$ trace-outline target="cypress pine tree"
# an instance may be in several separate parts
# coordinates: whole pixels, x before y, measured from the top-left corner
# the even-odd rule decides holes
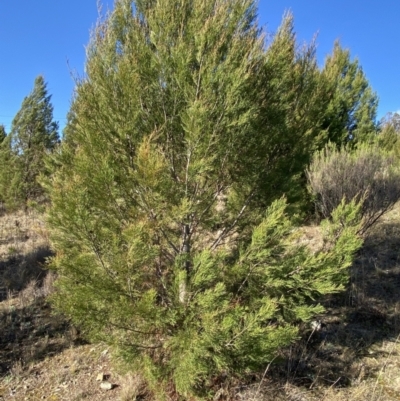
[[[52,202],[48,217],[53,244],[57,254],[50,265],[60,273],[54,304],[79,324],[91,339],[100,339],[116,346],[128,362],[139,367],[154,391],[165,388],[172,382],[180,395],[201,394],[213,378],[223,373],[238,374],[265,366],[280,348],[296,339],[298,322],[308,320],[322,309],[316,300],[322,295],[340,290],[346,281],[346,270],[361,242],[356,238],[358,206],[341,204],[331,223],[325,222],[326,246],[313,256],[305,247],[292,245],[296,231],[294,219],[288,216],[284,199],[267,202],[268,185],[260,185],[264,179],[274,182],[271,175],[287,164],[296,153],[277,132],[268,133],[273,124],[265,125],[266,100],[271,97],[278,103],[280,89],[268,74],[273,68],[275,54],[264,51],[264,39],[256,24],[256,7],[253,0],[188,0],[142,1],[118,0],[110,17],[97,27],[88,50],[87,76],[77,87],[69,118],[66,139],[54,162],[58,169],[46,183]],[[270,200],[282,194],[276,190]]]
[[[4,209],[4,198],[1,189],[3,187],[2,182],[4,178],[5,175],[6,161],[3,156],[3,151],[4,153],[3,147],[2,145],[7,136],[6,132],[5,127],[4,125],[0,125],[0,195],[1,209]]]
[[[396,113],[387,113],[381,120],[379,124],[379,134],[377,137],[377,142],[379,146],[388,151],[392,153],[397,157],[400,155],[400,142],[399,138],[400,132],[400,114]]]
[[[323,127],[326,113],[330,100],[328,82],[318,68],[314,42],[307,46],[298,47],[294,27],[294,19],[292,13],[286,13],[281,25],[266,52],[266,60],[262,73],[257,74],[263,81],[263,105],[260,113],[262,132],[262,140],[269,145],[260,148],[260,155],[259,166],[264,161],[268,163],[265,174],[260,175],[258,187],[263,188],[262,197],[266,205],[277,195],[285,193],[291,203],[297,202],[302,207],[307,197],[304,172],[305,167],[310,163],[312,153],[325,144],[329,135]]]
[[[5,128],[5,126],[4,125],[0,125],[0,145],[3,142],[7,135]]]
[[[333,52],[326,60],[322,73],[330,83],[332,96],[326,111],[326,119],[324,123],[324,128],[328,130],[330,141],[339,145],[350,143],[355,144],[359,142],[373,141],[377,133],[376,116],[378,101],[377,95],[373,92],[363,71],[359,64],[358,60],[351,61],[349,51],[342,48],[337,41],[334,46]]]
[[[41,186],[37,181],[37,177],[44,171],[44,156],[53,150],[59,141],[58,130],[58,123],[53,120],[53,107],[51,103],[51,97],[47,92],[46,84],[42,76],[38,76],[35,80],[33,92],[24,99],[21,107],[12,122],[11,131],[4,144],[2,151],[2,161],[5,170],[3,174],[7,177],[0,189],[9,208],[25,206],[29,200],[38,200],[43,193]]]

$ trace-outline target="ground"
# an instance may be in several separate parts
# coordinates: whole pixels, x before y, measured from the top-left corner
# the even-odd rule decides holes
[[[251,373],[245,382],[238,382],[232,379],[217,384],[214,400],[269,401],[389,401],[400,400],[400,278],[400,205],[397,205],[370,233],[351,270],[351,281],[346,291],[323,300],[327,311],[302,329],[302,337],[297,343],[286,349],[263,371]],[[106,345],[85,343],[77,329],[61,316],[54,314],[46,297],[51,293],[54,276],[45,270],[45,263],[51,252],[42,216],[36,212],[0,216],[0,400],[50,400],[54,401],[103,400],[152,400],[139,377],[121,372],[111,350]],[[314,227],[305,227],[303,241],[314,246],[318,243],[318,230]]]

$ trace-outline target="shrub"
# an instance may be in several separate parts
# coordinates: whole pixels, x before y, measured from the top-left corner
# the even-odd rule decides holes
[[[292,128],[283,135],[277,124],[272,132],[265,128],[268,86],[271,58],[286,64],[287,57],[277,60],[275,53],[266,55],[257,25],[255,2],[251,0],[149,1],[120,0],[107,21],[100,25],[88,50],[87,78],[78,85],[64,142],[54,159],[55,173],[44,182],[52,197],[48,217],[52,243],[57,253],[50,266],[59,273],[53,302],[93,340],[102,340],[117,347],[129,365],[141,371],[157,400],[162,399],[161,391],[168,389],[183,397],[202,396],[217,382],[227,376],[241,375],[265,367],[281,348],[297,339],[299,322],[309,320],[323,309],[318,303],[319,296],[340,290],[347,281],[347,269],[361,241],[356,235],[358,208],[357,204],[341,205],[326,230],[326,247],[316,254],[310,253],[307,248],[293,245],[296,233],[295,217],[288,215],[287,206],[276,187],[277,181],[293,182],[293,172],[304,171],[305,147],[301,137],[309,144],[317,130],[302,136],[293,120]],[[280,104],[275,109],[290,108],[289,103]],[[280,89],[273,97],[281,100]],[[293,163],[300,153],[301,162]]]
[[[362,203],[362,222],[360,233],[364,233],[377,222],[380,217],[394,206],[400,198],[400,170],[397,158],[375,145],[364,145],[353,151],[346,148],[338,149],[332,144],[315,153],[312,163],[307,171],[307,176],[310,190],[315,197],[315,203],[318,211],[326,218],[330,217],[334,209],[340,204],[343,199],[347,201],[354,200]]]

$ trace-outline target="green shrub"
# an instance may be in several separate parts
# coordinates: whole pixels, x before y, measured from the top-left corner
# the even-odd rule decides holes
[[[257,371],[270,362],[281,348],[295,341],[298,335],[298,322],[307,321],[324,309],[318,302],[322,295],[341,291],[348,280],[347,270],[362,242],[356,237],[358,208],[355,204],[339,206],[332,222],[325,221],[324,228],[326,248],[312,255],[307,247],[293,245],[298,232],[285,212],[285,201],[279,200],[270,207],[261,223],[254,228],[250,244],[242,247],[211,252],[206,246],[192,254],[192,269],[188,275],[183,266],[183,256],[177,256],[174,261],[163,260],[163,273],[158,270],[161,248],[152,240],[156,232],[147,225],[133,222],[119,233],[114,220],[100,217],[94,222],[93,217],[78,209],[74,215],[63,216],[63,226],[53,238],[60,252],[51,265],[59,272],[58,291],[54,298],[57,307],[72,317],[91,339],[104,341],[115,346],[130,366],[143,372],[149,384],[153,383],[153,390],[164,388],[172,380],[179,394],[201,396],[210,384],[211,379],[224,374],[239,376],[250,371]],[[64,234],[75,225],[74,234]]]
[[[296,217],[287,215],[288,206],[282,196],[283,189],[303,182],[300,176],[319,127],[308,128],[324,107],[303,97],[306,87],[318,100],[318,70],[311,53],[296,55],[291,20],[287,20],[278,34],[278,42],[266,50],[256,22],[256,8],[253,0],[138,1],[119,0],[110,18],[98,26],[88,50],[87,78],[78,84],[62,147],[52,160],[55,172],[44,183],[52,196],[48,219],[52,243],[56,252],[50,267],[58,272],[57,291],[54,296],[55,305],[72,319],[93,340],[102,340],[116,347],[130,366],[140,370],[159,400],[168,389],[184,397],[203,397],[217,379],[264,368],[282,348],[297,339],[299,322],[309,320],[323,309],[318,301],[321,296],[341,290],[347,279],[347,268],[361,243],[357,236],[359,207],[354,203],[339,206],[332,222],[326,222],[324,248],[313,255],[306,247],[294,245],[297,236]],[[313,103],[317,108],[306,118],[301,118]],[[291,112],[298,103],[304,112]]]

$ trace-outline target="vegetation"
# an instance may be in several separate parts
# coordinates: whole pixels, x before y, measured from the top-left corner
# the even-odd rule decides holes
[[[400,363],[398,277],[399,266],[398,245],[400,238],[400,209],[398,205],[372,228],[351,269],[351,281],[346,290],[324,300],[326,312],[318,315],[317,321],[322,327],[311,328],[308,324],[302,326],[297,342],[280,351],[273,363],[238,379],[230,375],[212,379],[213,389],[218,393],[216,398],[234,401],[289,401],[297,398],[306,401],[365,401],[396,401],[399,393],[398,368]],[[18,212],[0,217],[0,261],[2,268],[7,270],[7,279],[13,279],[13,289],[24,288],[18,292],[0,293],[7,298],[0,298],[0,396],[6,399],[66,399],[111,400],[129,401],[140,398],[145,401],[154,401],[155,397],[137,374],[121,372],[121,361],[114,358],[114,354],[108,345],[83,342],[75,328],[61,316],[55,314],[43,295],[51,291],[51,275],[42,282],[30,281],[38,276],[29,274],[40,266],[41,248],[49,245],[42,215]],[[323,244],[317,226],[304,226],[298,242],[315,249]],[[96,378],[102,372],[115,387],[110,391],[102,390]],[[179,399],[172,387],[169,395],[170,401]],[[0,275],[0,286],[5,283]],[[19,227],[14,224],[18,219]]]
[[[315,197],[317,209],[325,218],[329,218],[334,210],[340,205],[343,199],[356,201],[362,203],[362,211],[363,221],[360,233],[365,233],[382,215],[392,208],[400,199],[400,179],[399,160],[388,152],[376,146],[361,146],[351,153],[348,147],[337,150],[333,145],[329,145],[323,150],[316,153],[307,173],[310,188]]]
[[[52,242],[57,254],[50,266],[59,273],[55,305],[84,329],[88,338],[105,341],[116,346],[129,364],[140,368],[157,397],[171,385],[183,396],[205,396],[212,379],[225,374],[238,375],[261,368],[273,359],[277,351],[297,339],[299,322],[306,322],[324,309],[318,302],[322,296],[341,290],[348,279],[347,269],[362,242],[358,237],[359,206],[353,202],[339,205],[331,220],[323,222],[325,247],[314,253],[304,246],[295,245],[297,218],[289,216],[284,194],[287,183],[292,183],[296,192],[288,194],[290,202],[303,201],[304,168],[311,155],[330,135],[320,136],[320,125],[328,119],[318,101],[310,107],[310,96],[317,99],[325,84],[324,74],[318,70],[312,48],[296,51],[291,15],[287,16],[271,45],[265,50],[264,41],[255,22],[256,8],[253,1],[199,1],[178,7],[174,2],[155,3],[120,0],[109,18],[98,26],[88,51],[87,78],[78,84],[65,141],[53,164],[56,168],[47,185],[52,201],[48,216]]]
[[[45,155],[54,150],[59,141],[58,130],[58,123],[53,121],[53,108],[50,102],[51,96],[47,94],[46,84],[42,76],[38,76],[35,80],[34,88],[31,94],[24,99],[20,110],[13,120],[10,134],[5,136],[5,129],[1,130],[0,162],[3,167],[0,173],[0,189],[1,199],[9,210],[27,206],[28,201],[38,201],[43,194],[42,188],[37,181],[38,176],[45,170],[44,159]]]
[[[377,138],[377,142],[378,146],[386,150],[392,154],[395,158],[399,158],[400,154],[400,143],[399,139],[400,129],[400,115],[397,113],[388,113],[380,122],[380,133]]]
[[[328,56],[324,67],[322,73],[328,82],[328,86],[332,92],[332,96],[327,106],[326,113],[326,117],[323,125],[328,131],[328,140],[338,145],[349,145],[353,146],[361,142],[372,142],[375,138],[377,132],[376,115],[378,100],[377,96],[372,90],[357,60],[351,62],[349,50],[342,49],[336,41],[332,55]]]
[[[394,207],[400,195],[400,177],[398,161],[398,117],[393,115],[376,125],[377,98],[358,63],[337,42],[322,68],[318,67],[314,43],[298,48],[292,14],[285,14],[281,26],[269,43],[257,25],[255,0],[200,0],[186,1],[118,0],[112,13],[95,28],[87,53],[86,76],[78,83],[60,147],[57,123],[53,121],[51,98],[41,75],[14,119],[10,134],[0,125],[0,199],[12,221],[23,208],[48,196],[47,227],[42,227],[47,244],[25,255],[14,245],[9,245],[1,260],[3,297],[13,302],[12,291],[19,291],[22,310],[0,314],[0,328],[7,339],[18,325],[17,342],[27,346],[32,338],[41,350],[30,359],[8,344],[3,354],[8,362],[15,358],[37,363],[48,344],[59,344],[57,339],[49,342],[47,337],[78,327],[85,339],[113,346],[129,371],[138,371],[133,397],[153,399],[229,399],[232,383],[249,383],[249,376],[258,378],[257,398],[271,363],[277,361],[277,372],[286,371],[288,384],[299,369],[308,377],[313,359],[340,341],[333,328],[318,342],[319,319],[329,320],[324,312],[347,299],[356,299],[354,292],[363,234],[375,225],[380,217]],[[40,325],[50,308],[44,298],[51,292],[52,305],[63,314],[42,341],[43,329],[25,330],[27,297],[33,298],[31,311]],[[313,200],[324,219],[312,228],[314,245],[303,239],[310,229],[304,223],[313,219],[311,207]],[[12,229],[19,241],[29,243],[34,234],[24,229],[18,216]],[[49,266],[56,274],[45,275],[42,269],[46,257],[51,255],[46,235],[50,235],[53,254]],[[374,310],[366,313],[369,318],[385,319],[396,325],[396,318]],[[326,368],[323,379],[348,384]],[[301,363],[305,352],[316,351]],[[12,244],[7,236],[0,243]],[[310,387],[320,385],[316,377]],[[310,338],[319,343],[316,350]]]
[[[7,135],[6,132],[4,125],[0,125],[0,145],[3,142]]]

